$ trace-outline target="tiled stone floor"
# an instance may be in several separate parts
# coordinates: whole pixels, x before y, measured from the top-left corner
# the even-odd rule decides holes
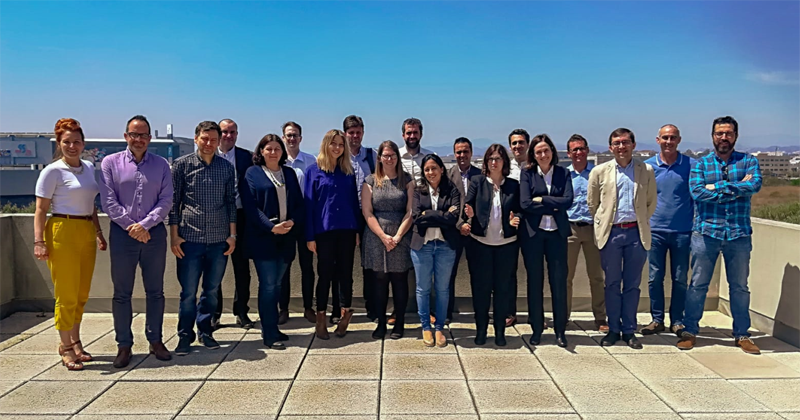
[[[731,319],[717,312],[707,312],[697,348],[684,353],[676,349],[674,335],[643,337],[644,349],[637,351],[621,345],[606,349],[599,346],[600,334],[594,331],[589,313],[577,313],[569,327],[567,350],[555,346],[551,329],[539,347],[528,346],[531,328],[523,323],[508,331],[508,347],[494,347],[492,338],[484,348],[473,345],[474,326],[469,315],[460,316],[448,328],[448,348],[426,348],[421,344],[419,325],[409,325],[402,340],[372,341],[370,334],[375,325],[358,316],[346,338],[313,339],[313,326],[296,314],[282,330],[291,336],[286,352],[269,350],[262,345],[258,329],[221,328],[215,335],[223,347],[215,351],[195,346],[191,354],[165,363],[146,355],[143,313],[134,317],[135,356],[129,368],[118,370],[110,366],[116,352],[111,314],[86,314],[83,326],[83,342],[96,359],[81,372],[66,372],[55,353],[57,340],[51,314],[18,313],[0,321],[0,419],[265,419],[390,419],[394,420],[433,419],[540,419],[800,419],[800,349],[754,330],[754,340],[764,351],[760,356],[746,355],[734,346],[730,335]],[[166,315],[164,339],[171,351],[175,345],[176,314]],[[649,315],[640,314],[640,323],[649,322]],[[233,317],[225,316],[222,323],[233,324]]]

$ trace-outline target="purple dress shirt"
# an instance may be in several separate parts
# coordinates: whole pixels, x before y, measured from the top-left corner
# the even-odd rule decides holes
[[[102,181],[100,186],[102,208],[112,220],[124,229],[135,223],[139,223],[147,230],[163,222],[170,212],[173,201],[173,189],[171,173],[168,162],[160,156],[146,152],[141,162],[137,164],[132,153],[127,149],[107,156],[102,160]]]

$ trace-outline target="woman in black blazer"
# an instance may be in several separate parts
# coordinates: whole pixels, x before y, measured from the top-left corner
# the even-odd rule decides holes
[[[494,293],[493,312],[495,332],[495,345],[505,346],[505,320],[509,310],[512,274],[515,266],[514,261],[518,256],[517,228],[520,224],[519,209],[519,183],[508,177],[510,170],[510,160],[505,148],[499,144],[493,144],[486,151],[483,162],[482,174],[472,178],[465,201],[464,214],[472,239],[466,248],[473,298],[473,304],[477,329],[475,340],[476,345],[484,345],[487,338],[490,305]]]
[[[528,166],[521,172],[520,183],[520,204],[525,215],[523,227],[521,231],[522,252],[527,274],[527,285],[529,321],[533,331],[530,341],[531,345],[539,345],[544,327],[543,292],[544,258],[547,262],[548,276],[551,291],[556,341],[560,347],[567,347],[565,332],[567,321],[567,291],[566,287],[567,267],[567,239],[571,233],[567,212],[573,201],[573,192],[571,176],[565,168],[557,165],[558,161],[557,151],[551,139],[545,133],[533,137],[528,150]]]
[[[411,258],[415,269],[416,281],[416,298],[423,331],[423,344],[429,347],[435,346],[444,347],[448,344],[443,331],[449,299],[450,276],[455,260],[455,245],[459,238],[460,232],[455,228],[460,212],[460,193],[444,174],[445,166],[438,156],[430,154],[424,157],[421,163],[423,176],[413,194],[412,217],[414,222],[411,243]],[[430,309],[430,294],[432,286],[436,291],[435,314],[435,339],[431,330]]]
[[[274,134],[268,134],[261,139],[253,155],[254,166],[250,167],[245,174],[245,180],[248,188],[241,188],[242,205],[247,215],[249,231],[246,240],[248,257],[253,259],[259,280],[258,308],[261,321],[263,343],[271,349],[282,350],[286,347],[281,341],[289,340],[287,336],[278,330],[278,314],[277,305],[280,294],[282,277],[294,257],[296,236],[302,231],[301,226],[305,218],[304,198],[294,169],[284,166],[287,156],[286,148],[280,137]]]

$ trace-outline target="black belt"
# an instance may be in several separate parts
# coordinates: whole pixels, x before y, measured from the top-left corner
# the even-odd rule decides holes
[[[593,224],[586,222],[575,221],[573,222],[569,222],[579,227],[585,227],[590,226]]]
[[[91,221],[92,220],[92,216],[79,215],[75,215],[55,214],[55,213],[51,215],[51,217],[58,218],[72,219],[87,220]]]

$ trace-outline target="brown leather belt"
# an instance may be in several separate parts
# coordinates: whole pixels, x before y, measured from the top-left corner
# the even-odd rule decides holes
[[[91,221],[93,216],[77,215],[76,215],[54,214],[50,215],[55,218],[75,219],[82,220],[87,220]]]
[[[613,224],[612,226],[617,228],[626,229],[634,228],[638,226],[637,222],[626,222],[628,223]]]

